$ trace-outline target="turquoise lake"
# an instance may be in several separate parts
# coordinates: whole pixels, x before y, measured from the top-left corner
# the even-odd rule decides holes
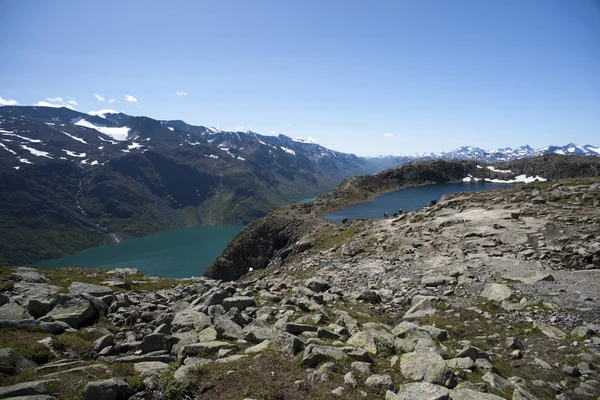
[[[411,187],[384,194],[371,201],[352,205],[326,215],[326,218],[333,221],[340,221],[344,218],[348,218],[349,220],[383,218],[385,211],[391,216],[402,208],[403,212],[412,211],[423,208],[432,200],[438,201],[443,195],[461,192],[469,192],[487,190],[510,187],[510,184],[487,183],[460,183],[456,184],[436,184],[421,186]]]
[[[237,235],[244,225],[234,226],[207,226],[164,232],[148,236],[123,241],[119,243],[101,246],[89,249],[58,259],[44,261],[33,265],[44,268],[68,267],[97,268],[136,268],[148,276],[181,277],[201,276],[212,261],[220,255],[228,243]]]

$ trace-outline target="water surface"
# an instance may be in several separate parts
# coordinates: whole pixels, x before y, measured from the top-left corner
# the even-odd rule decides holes
[[[33,265],[44,268],[66,267],[68,266],[86,268],[136,268],[148,276],[179,277],[201,276],[211,262],[219,256],[230,241],[237,235],[244,225],[234,226],[207,226],[164,232],[89,249],[58,259],[44,261]]]
[[[348,218],[349,220],[382,218],[386,211],[390,217],[401,209],[405,212],[417,210],[423,208],[432,200],[438,201],[443,195],[448,194],[462,192],[469,192],[510,187],[510,184],[488,183],[459,183],[457,184],[436,184],[411,187],[384,194],[371,201],[352,205],[326,215],[326,218],[333,221],[340,221],[344,218]]]

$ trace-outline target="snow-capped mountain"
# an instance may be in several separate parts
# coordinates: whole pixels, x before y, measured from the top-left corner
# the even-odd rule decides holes
[[[557,146],[551,145],[536,149],[526,145],[513,149],[511,147],[489,150],[485,150],[477,147],[469,146],[463,146],[449,152],[433,153],[421,153],[409,155],[380,156],[372,159],[377,159],[381,162],[390,161],[404,163],[414,161],[438,159],[451,160],[469,160],[485,162],[501,162],[541,156],[551,154],[600,157],[600,147],[589,145],[582,146],[572,143],[562,146]]]

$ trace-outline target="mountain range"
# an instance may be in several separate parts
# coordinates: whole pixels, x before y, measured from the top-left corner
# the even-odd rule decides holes
[[[534,150],[528,147],[487,151],[473,147],[462,147],[452,152],[403,156],[361,157],[332,150],[303,139],[263,135],[253,132],[232,132],[209,127],[192,125],[180,120],[160,120],[107,111],[87,114],[65,108],[13,106],[0,106],[0,265],[27,263],[49,258],[55,258],[94,246],[166,230],[204,225],[245,224],[265,215],[280,205],[293,203],[331,190],[345,178],[362,174],[372,174],[407,162],[437,158],[475,160],[484,162],[505,161],[551,153],[599,156],[600,149],[590,146],[567,145]]]

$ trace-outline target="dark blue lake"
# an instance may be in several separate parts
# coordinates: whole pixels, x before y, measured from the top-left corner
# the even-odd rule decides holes
[[[344,218],[348,218],[349,220],[383,218],[385,211],[390,217],[400,209],[404,212],[417,210],[423,208],[432,200],[439,200],[443,195],[461,192],[470,192],[495,189],[509,187],[511,184],[485,183],[460,183],[456,184],[436,184],[421,186],[411,187],[384,194],[371,201],[352,205],[327,215],[326,218],[333,221],[340,221]]]

